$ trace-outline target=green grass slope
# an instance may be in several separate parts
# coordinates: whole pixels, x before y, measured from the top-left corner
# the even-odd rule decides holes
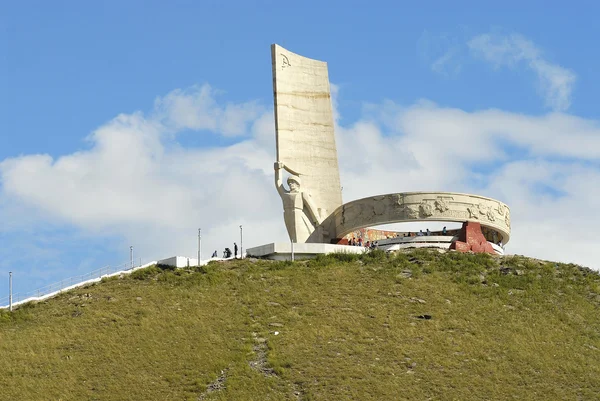
[[[14,313],[0,312],[0,400],[445,400],[600,400],[600,275],[585,268],[518,257],[493,258],[489,256],[418,250],[390,256],[378,251],[362,256],[332,255],[311,261],[291,263],[248,260],[210,264],[204,268],[172,271],[153,267],[63,294],[46,302],[19,307]]]

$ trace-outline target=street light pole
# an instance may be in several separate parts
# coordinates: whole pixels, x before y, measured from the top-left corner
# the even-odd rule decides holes
[[[133,269],[134,267],[133,250],[133,246],[130,246],[130,268]]]
[[[243,259],[243,228],[241,224],[240,227],[240,259]]]
[[[12,312],[12,291],[12,272],[9,272],[9,311]]]
[[[201,234],[201,228],[199,228],[198,231],[198,266],[202,265],[201,264],[202,253]]]

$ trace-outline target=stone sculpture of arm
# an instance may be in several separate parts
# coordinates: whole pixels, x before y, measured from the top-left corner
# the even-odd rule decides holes
[[[275,185],[280,196],[284,195],[287,192],[283,186],[281,171],[284,167],[283,163],[282,163],[278,161],[274,163],[275,177]]]
[[[300,177],[301,175],[301,174],[293,170],[288,166],[287,166],[280,162],[277,162],[281,164],[282,168],[283,168],[289,173],[292,175],[294,175]]]

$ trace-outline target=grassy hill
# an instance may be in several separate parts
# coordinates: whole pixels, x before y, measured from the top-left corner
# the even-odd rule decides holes
[[[26,305],[11,313],[0,311],[0,400],[405,400],[525,400],[596,400],[600,398],[600,275],[585,268],[518,257],[495,258],[490,256],[419,250],[392,255],[376,252],[361,256],[332,255],[301,263],[248,260],[216,263],[197,269],[170,270],[153,267],[66,293],[42,303]]]

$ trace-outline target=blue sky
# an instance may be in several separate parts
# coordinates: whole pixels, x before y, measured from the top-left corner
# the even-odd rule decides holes
[[[472,191],[504,200],[512,207],[514,236],[507,251],[600,267],[592,238],[566,238],[562,233],[591,231],[600,224],[597,214],[600,168],[600,118],[598,105],[600,58],[595,51],[600,30],[596,20],[600,7],[594,2],[422,2],[114,1],[92,2],[58,1],[4,2],[0,7],[0,215],[0,299],[5,292],[7,271],[15,271],[15,290],[24,291],[109,264],[127,261],[130,243],[147,259],[195,253],[195,227],[205,226],[207,255],[235,241],[237,225],[247,224],[248,246],[284,238],[281,207],[272,183],[273,142],[270,43],[276,43],[305,56],[328,61],[330,79],[336,89],[337,133],[345,201],[378,193],[426,189]],[[440,153],[440,143],[460,144]]]

